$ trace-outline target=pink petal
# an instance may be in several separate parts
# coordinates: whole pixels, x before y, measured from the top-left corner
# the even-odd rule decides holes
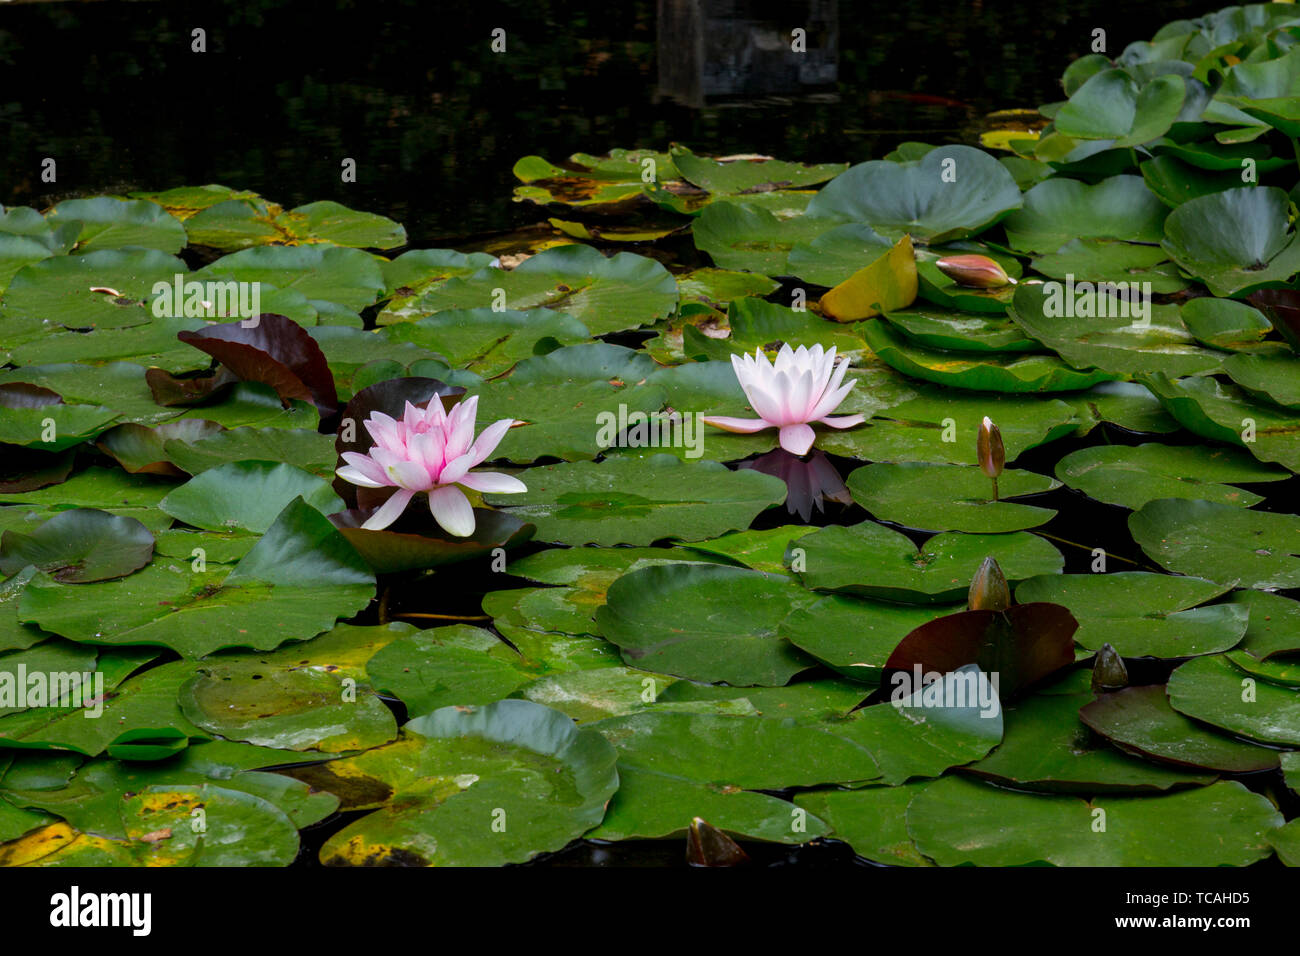
[[[502,419],[485,428],[472,445],[468,453],[471,460],[470,468],[489,458],[514,422],[514,419]]]
[[[772,423],[762,419],[746,419],[723,416],[703,416],[702,420],[706,423],[730,432],[747,434],[756,432],[767,428],[774,427]]]
[[[367,420],[363,422],[364,426],[378,446],[390,449],[400,447],[402,443],[398,428],[398,422],[390,416],[378,411],[373,411]]]
[[[523,482],[514,476],[502,473],[488,472],[473,472],[463,476],[457,481],[461,485],[483,493],[491,493],[502,494],[527,492],[527,487]]]
[[[438,427],[413,437],[409,444],[409,449],[412,459],[419,462],[426,470],[431,484],[437,483],[444,466],[444,432]]]
[[[381,530],[386,528],[399,518],[416,492],[399,488],[361,527],[365,530]]]
[[[446,460],[449,462],[465,454],[472,445],[478,404],[478,395],[466,399],[454,407],[444,426],[448,436],[446,444]]]
[[[867,420],[865,414],[853,414],[842,416],[826,416],[819,419],[820,423],[836,429],[846,429],[860,424]]]
[[[475,528],[475,518],[470,503],[462,491],[453,485],[443,485],[429,491],[429,506],[435,521],[450,534],[457,537],[466,537],[472,534]]]
[[[815,440],[815,434],[810,425],[801,423],[781,427],[779,435],[780,446],[788,452],[797,456],[801,456],[807,453]]]
[[[405,489],[413,491],[421,491],[426,490],[435,484],[430,480],[427,470],[419,462],[406,460],[396,462],[386,467],[393,484]]]
[[[392,484],[385,471],[376,461],[369,456],[354,452],[343,452],[342,457],[351,469],[367,480],[372,487],[380,487]],[[342,468],[339,475],[351,483],[360,484],[364,483],[341,475]]]

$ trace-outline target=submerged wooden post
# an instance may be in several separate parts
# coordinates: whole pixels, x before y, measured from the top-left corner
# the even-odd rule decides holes
[[[808,94],[832,85],[837,81],[838,47],[838,0],[792,0],[776,4],[759,0],[658,0],[658,93],[693,107],[700,107],[713,98]]]

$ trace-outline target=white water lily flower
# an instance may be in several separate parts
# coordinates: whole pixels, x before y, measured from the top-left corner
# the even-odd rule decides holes
[[[821,423],[837,429],[849,428],[865,421],[866,415],[830,416],[854,387],[854,381],[841,385],[849,365],[847,358],[836,363],[836,348],[824,351],[820,344],[795,350],[785,343],[772,364],[760,348],[754,355],[732,356],[732,363],[738,380],[759,420],[719,416],[704,416],[705,422],[731,432],[750,433],[773,427],[779,428],[780,447],[793,454],[803,456],[812,446],[816,436],[810,423]]]

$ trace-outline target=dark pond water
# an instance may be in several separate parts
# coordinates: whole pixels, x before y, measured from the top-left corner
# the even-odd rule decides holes
[[[1148,39],[1163,22],[1212,10],[1209,0],[1123,4],[1108,0],[1038,3],[985,0],[843,0],[839,4],[839,82],[828,95],[798,101],[744,98],[698,111],[657,98],[655,0],[536,0],[445,3],[428,0],[164,0],[20,3],[0,2],[0,204],[38,204],[70,194],[216,182],[257,191],[287,206],[325,198],[388,215],[406,224],[414,245],[444,243],[537,220],[536,208],[511,203],[512,167],[518,157],[535,152],[553,159],[616,147],[664,147],[675,141],[712,153],[758,152],[805,161],[859,161],[880,156],[903,140],[954,141],[970,137],[970,125],[990,110],[1032,106],[1059,98],[1059,76],[1070,59],[1088,52],[1094,28],[1105,29],[1112,56],[1131,41]],[[710,2],[797,26],[799,1]],[[43,157],[58,161],[58,184],[39,181]],[[357,159],[358,182],[340,183],[340,161]],[[490,52],[491,30],[507,30],[507,53]],[[205,29],[208,53],[191,53],[191,30]]]

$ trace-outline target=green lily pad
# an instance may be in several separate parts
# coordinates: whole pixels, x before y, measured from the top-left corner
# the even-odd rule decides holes
[[[55,226],[76,221],[81,226],[77,238],[77,252],[89,252],[127,247],[159,250],[165,253],[177,253],[184,247],[187,240],[184,226],[157,204],[140,200],[125,200],[104,196],[87,199],[73,199],[60,203],[47,213],[47,221]]]
[[[651,767],[625,766],[619,762],[619,787],[600,826],[588,835],[593,839],[614,840],[680,837],[697,816],[734,837],[768,842],[798,844],[829,834],[830,827],[817,815],[798,810],[785,800],[748,790],[713,786],[674,774],[662,773]]]
[[[1243,351],[1259,345],[1273,329],[1272,323],[1260,312],[1245,303],[1230,299],[1199,297],[1189,301],[1182,306],[1179,317],[1197,340],[1211,347],[1233,351]]]
[[[204,430],[182,436],[169,431],[163,433],[161,444],[164,458],[183,471],[194,476],[222,465],[245,461],[283,462],[320,477],[332,477],[337,459],[332,437],[307,429],[237,427],[213,432]],[[182,419],[176,425],[187,425],[195,420]]]
[[[1145,553],[1163,567],[1174,572],[1202,577],[1226,585],[1267,589],[1300,587],[1300,517],[1295,515],[1257,512],[1215,502],[1160,499],[1148,503],[1128,517],[1129,532]]]
[[[160,509],[175,518],[197,528],[216,531],[242,530],[260,533],[267,531],[290,502],[299,497],[320,513],[329,514],[344,509],[344,504],[326,481],[291,465],[264,461],[237,461],[207,469],[170,493],[159,504]]]
[[[619,253],[608,259],[589,246],[574,244],[550,249],[531,257],[511,271],[487,267],[469,276],[451,278],[426,292],[411,304],[407,315],[412,317],[445,311],[492,308],[522,311],[543,308],[568,314],[579,320],[594,336],[651,324],[675,311],[678,303],[678,289],[671,275],[658,261],[630,253]],[[502,300],[496,290],[502,290]]]
[[[1081,626],[1074,639],[1084,647],[1094,650],[1109,642],[1123,657],[1150,657],[1173,658],[1220,652],[1236,645],[1245,634],[1249,610],[1236,604],[1220,604],[1204,607],[1196,606],[1223,595],[1225,587],[1203,579],[1138,572],[1118,572],[1106,574],[1049,575],[1028,579],[1015,591],[1018,602],[1048,601],[1069,607]]]
[[[1098,370],[1080,371],[1070,367],[1054,355],[1014,352],[999,353],[934,350],[922,348],[885,323],[871,322],[863,325],[862,333],[873,352],[884,362],[904,374],[937,384],[969,389],[1002,392],[1044,392],[1082,389],[1117,376]]]
[[[320,851],[325,865],[494,865],[523,862],[540,853],[558,850],[599,823],[618,785],[614,749],[594,730],[577,728],[564,714],[528,701],[505,700],[482,707],[447,707],[409,722],[398,742],[323,766],[311,779],[343,795],[345,809],[378,808],[330,837]]]
[[[899,866],[930,866],[930,862],[917,851],[906,828],[906,811],[913,797],[926,783],[922,782],[893,787],[871,786],[853,790],[826,790],[795,794],[794,802],[829,824],[832,836],[849,844],[856,855],[877,863]]]
[[[835,347],[842,356],[865,351],[866,344],[853,328],[829,322],[811,312],[802,312],[757,298],[742,298],[733,302],[728,311],[727,319],[730,332],[725,338],[716,338],[705,335],[689,324],[684,328],[683,351],[690,359],[727,360],[734,354],[752,354],[759,348],[767,349],[777,343],[788,344],[793,348],[820,344],[827,349]]]
[[[1008,461],[1014,461],[1024,451],[1069,435],[1076,427],[1075,410],[1062,400],[1003,393],[956,392],[929,385],[918,386],[916,396],[882,410],[872,409],[873,418],[863,427],[842,431],[828,432],[819,437],[818,446],[829,453],[879,462],[919,462],[969,464],[976,462],[976,434],[985,415],[991,418],[999,425]]]
[[[1213,783],[1215,775],[1153,763],[1122,752],[1091,731],[1080,719],[1079,709],[1093,700],[1090,692],[1038,694],[1006,707],[1004,740],[992,754],[967,768],[972,773],[1019,789],[1055,792],[1116,793],[1167,790],[1173,787]]]
[[[1230,357],[1224,362],[1224,369],[1235,382],[1250,393],[1263,396],[1275,403],[1296,410],[1300,410],[1300,364],[1292,354],[1238,354]]]
[[[94,509],[72,509],[57,513],[28,536],[8,529],[0,537],[0,574],[13,575],[28,565],[33,565],[57,581],[67,583],[84,583],[122,577],[146,565],[154,553],[154,537],[144,525],[132,518],[115,515]]]
[[[356,211],[333,201],[314,202],[287,211],[257,198],[230,200],[207,207],[187,219],[184,224],[190,243],[229,251],[267,244],[329,243],[339,247],[389,249],[405,244],[408,236],[401,225],[383,216]]]
[[[348,616],[366,606],[374,592],[374,577],[359,556],[322,514],[297,498],[286,507],[258,543],[230,570],[199,572],[163,559],[126,578],[83,585],[62,585],[44,578],[33,579],[18,605],[20,619],[86,643],[162,645],[194,658],[228,646],[269,649],[289,640],[307,638],[331,627],[338,618]],[[75,601],[65,590],[77,588]]]
[[[439,354],[454,367],[466,368],[486,377],[491,377],[509,369],[520,360],[561,345],[573,345],[590,339],[586,327],[573,316],[543,309],[520,312],[473,309],[445,311],[413,321],[405,321],[387,328],[382,335],[390,341],[411,343]]]
[[[1036,257],[1032,263],[1034,269],[1054,279],[1063,280],[1072,277],[1075,282],[1107,283],[1149,283],[1150,291],[1156,294],[1172,294],[1187,288],[1191,282],[1182,277],[1164,250],[1158,247],[1104,239],[1087,238],[1070,240],[1054,252]]]
[[[1176,377],[1218,371],[1222,362],[1221,354],[1199,346],[1183,325],[1176,307],[1145,304],[1150,313],[1140,316],[1135,304],[1122,297],[1112,297],[1093,287],[1055,284],[1021,286],[1014,296],[1010,316],[1024,332],[1054,350],[1069,363],[1079,369],[1097,368],[1119,375],[1158,372]]]
[[[929,244],[975,235],[1021,205],[1021,193],[1010,173],[988,153],[967,146],[951,145],[935,148],[916,160],[900,162],[877,160],[855,165],[825,186],[809,204],[807,215],[864,223],[891,240],[906,234]]]
[[[548,455],[566,460],[591,459],[619,440],[617,424],[619,414],[650,413],[663,408],[665,389],[646,380],[657,366],[644,355],[619,346],[595,343],[567,347],[520,362],[509,375],[494,380],[477,391],[480,398],[479,421],[488,423],[508,417],[520,423],[509,430],[494,455],[514,462],[530,462]],[[604,421],[612,422],[614,427],[602,427]]]
[[[1288,218],[1289,196],[1280,188],[1263,186],[1244,186],[1189,200],[1176,208],[1165,223],[1165,238],[1162,245],[1180,267],[1205,282],[1214,295],[1225,297],[1260,288],[1268,283],[1287,280],[1300,270],[1300,249]]]
[[[648,183],[644,177],[652,172],[650,183],[675,181],[679,175],[669,154],[645,150],[613,149],[603,158],[577,152],[568,158],[569,168],[557,166],[537,155],[525,156],[516,163],[513,170],[515,176],[525,184],[514,189],[515,201],[529,201],[541,204],[553,203],[579,207],[617,204],[637,199],[645,193]]]
[[[1267,836],[1283,819],[1267,799],[1232,781],[1160,796],[1110,796],[1086,800],[1066,795],[1046,796],[1022,793],[948,776],[922,789],[907,807],[907,826],[918,851],[941,865],[1027,865],[1042,863],[1058,866],[1245,866],[1271,855]],[[1221,821],[1211,828],[1203,825],[1210,819]],[[1018,821],[1015,827],[1006,826],[1008,820]]]
[[[1125,751],[1176,766],[1232,773],[1253,772],[1275,769],[1278,765],[1278,753],[1205,728],[1174,710],[1170,705],[1162,685],[1147,685],[1127,688],[1102,696],[1079,710],[1080,719],[1091,729]]]
[[[870,684],[879,682],[890,654],[907,635],[923,624],[962,608],[958,606],[908,605],[866,600],[847,595],[831,594],[813,604],[796,608],[780,622],[777,633],[801,650],[854,680]]]
[[[813,663],[778,634],[778,626],[789,613],[814,601],[817,597],[786,578],[746,569],[691,564],[650,567],[628,573],[613,583],[607,594],[607,603],[595,612],[601,634],[621,648],[626,663],[645,669],[701,681],[724,681],[733,685],[780,686]]]
[[[1169,701],[1174,710],[1194,719],[1261,743],[1289,746],[1300,745],[1300,690],[1258,680],[1232,664],[1222,655],[1196,658],[1178,667],[1170,676],[1167,688]]]
[[[1078,435],[1086,435],[1103,422],[1108,422],[1130,431],[1142,433],[1169,434],[1179,430],[1179,423],[1164,410],[1158,398],[1143,384],[1115,381],[1100,383],[1088,391],[1064,397],[1074,405],[1077,416],[1084,421],[1078,428]]]
[[[786,489],[780,479],[750,471],[732,472],[716,462],[704,461],[686,464],[670,456],[655,456],[645,460],[611,459],[600,464],[581,462],[535,468],[528,473],[528,492],[506,496],[485,495],[489,504],[508,507],[508,513],[537,525],[537,540],[575,545],[591,543],[606,545],[622,544],[646,545],[660,539],[705,540],[737,528],[746,528],[760,511],[784,500]]]
[[[87,332],[63,331],[23,344],[12,352],[13,363],[21,365],[41,365],[71,362],[99,365],[118,360],[127,360],[148,366],[158,366],[177,373],[208,368],[211,359],[176,339],[179,331],[197,331],[205,325],[203,320],[195,318],[154,318],[150,323],[124,328],[97,329]]]
[[[19,408],[4,408],[3,420],[0,420],[0,443],[52,452],[62,451],[95,437],[117,420],[118,414],[112,409],[94,405],[61,404]]]
[[[75,329],[112,329],[144,324],[152,319],[152,312],[148,306],[156,282],[172,284],[177,275],[188,277],[188,268],[183,261],[156,249],[106,249],[80,256],[55,257],[30,264],[16,273],[5,292],[3,312],[7,320],[28,320]],[[96,288],[112,289],[121,295],[90,291]]]
[[[792,274],[808,282],[833,288],[845,281],[874,260],[878,259],[894,245],[890,240],[878,234],[868,226],[856,223],[836,226],[796,245],[790,250],[787,260],[788,267]]]
[[[906,462],[871,464],[851,472],[846,481],[852,497],[878,519],[921,530],[990,533],[1017,531],[1043,524],[1056,515],[1055,511],[1002,499],[1046,492],[1060,486],[1056,480],[1027,471],[1005,470],[998,479],[999,498],[995,500],[990,479],[976,466]]]
[[[1039,350],[1039,344],[1028,338],[1011,320],[1004,317],[914,306],[907,309],[886,313],[884,318],[917,344],[930,349],[952,349],[973,352],[1022,352]]]
[[[1091,186],[1073,179],[1054,176],[1025,192],[1023,207],[1007,217],[1004,223],[1012,247],[1025,252],[1054,253],[1075,239],[1115,239],[1136,242],[1157,243],[1163,238],[1163,225],[1169,211],[1138,176],[1122,175],[1109,178]]]
[[[713,194],[739,195],[815,185],[831,179],[847,169],[847,164],[835,163],[810,165],[763,159],[738,159],[723,161],[697,155],[685,147],[677,146],[671,150],[672,161],[678,172],[689,182]]]
[[[311,302],[324,301],[357,312],[372,304],[384,290],[385,284],[377,259],[363,251],[330,245],[306,245],[302,246],[267,246],[250,248],[229,254],[206,266],[189,278],[195,281],[227,280],[268,283],[281,290],[297,290]]]
[[[795,249],[804,247],[842,223],[836,220],[805,214],[783,219],[767,209],[750,202],[726,202],[707,205],[694,223],[692,229],[694,243],[699,250],[708,254],[718,268],[754,272],[769,276],[790,275],[795,267],[789,260]]]
[[[1226,484],[1230,482],[1272,482],[1291,477],[1286,470],[1261,463],[1242,452],[1229,448],[1192,446],[1171,446],[1155,443],[1134,446],[1098,446],[1081,449],[1062,458],[1056,469],[1056,476],[1067,485],[1097,500],[1136,510],[1150,501],[1162,498],[1180,498],[1209,501],[1249,508],[1264,500],[1260,495]]]
[[[937,306],[964,311],[1002,315],[1016,287],[1012,282],[995,288],[982,289],[965,286],[939,270],[936,264],[939,259],[960,254],[978,254],[994,260],[1010,278],[1019,279],[1023,272],[1020,261],[1005,251],[979,242],[961,240],[938,246],[916,248],[915,252],[918,277],[918,293],[921,298]],[[968,345],[956,347],[972,348]]]
[[[1300,471],[1300,411],[1284,409],[1274,405],[1255,401],[1239,387],[1207,376],[1191,377],[1174,381],[1158,373],[1143,377],[1143,382],[1159,399],[1169,413],[1192,432],[1203,437],[1242,446],[1260,461],[1277,462],[1294,472]]]
[[[331,753],[366,749],[386,743],[395,737],[398,729],[392,714],[382,702],[365,688],[347,687],[341,679],[322,670],[298,667],[279,667],[257,660],[223,660],[215,658],[201,666],[180,689],[177,697],[182,711],[193,724],[224,739],[248,742],[259,746],[299,751],[310,750]]]
[[[919,549],[906,535],[868,520],[853,526],[829,526],[800,539],[796,547],[803,550],[804,568],[799,574],[807,588],[841,591],[862,597],[913,603],[951,603],[967,595],[972,577],[986,556],[994,556],[1009,581],[1017,581],[1040,574],[1059,574],[1065,560],[1051,544],[1028,532],[994,535],[943,533],[929,538]]]
[[[1123,148],[1141,145],[1164,135],[1180,116],[1187,90],[1183,77],[1172,73],[1157,76],[1143,84],[1124,69],[1104,69],[1088,78],[1074,93],[1053,119],[1054,128],[1062,135],[1085,140],[1108,140]]]
[[[776,290],[781,283],[769,277],[748,272],[731,271],[706,267],[694,270],[676,277],[682,303],[699,302],[720,310],[725,309],[730,302],[746,300],[751,297],[763,297]]]
[[[285,752],[224,741],[198,742],[171,759],[147,762],[95,758],[78,768],[66,785],[56,789],[22,786],[7,777],[0,782],[0,789],[8,799],[26,807],[42,808],[66,820],[77,829],[113,839],[127,838],[119,810],[122,794],[139,792],[150,786],[200,785],[211,782],[229,790],[246,792],[266,800],[282,810],[299,829],[323,820],[337,810],[339,799],[332,794],[312,790],[305,784],[281,774],[259,772],[253,768],[282,764],[294,756]]]
[[[1249,625],[1240,646],[1242,651],[1259,660],[1266,660],[1276,655],[1300,651],[1300,602],[1279,595],[1253,590],[1235,591],[1231,598],[1232,603],[1241,605],[1249,610]]]

